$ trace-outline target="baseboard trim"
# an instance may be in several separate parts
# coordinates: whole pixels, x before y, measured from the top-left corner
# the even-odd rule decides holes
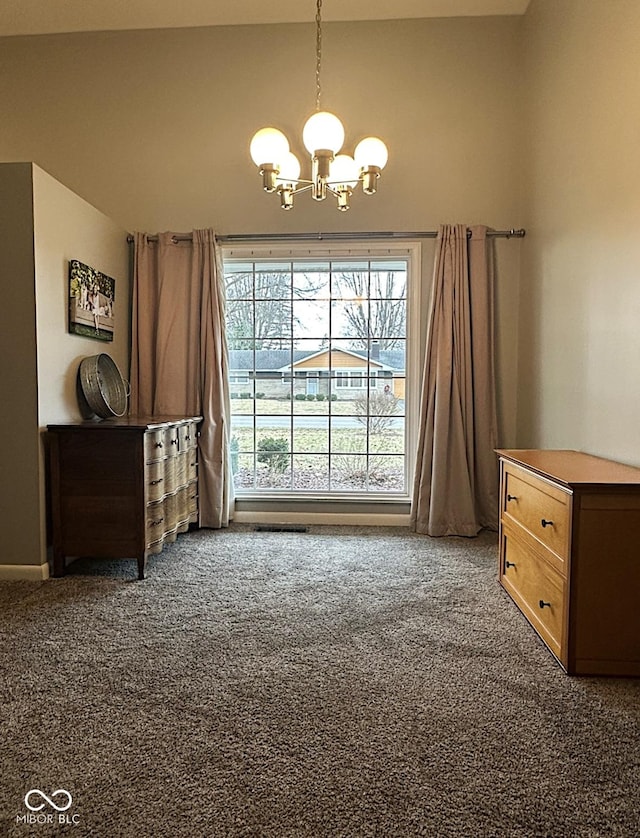
[[[232,520],[237,523],[274,524],[288,524],[370,526],[387,526],[408,527],[410,523],[410,516],[402,514],[373,514],[351,513],[326,513],[292,512],[288,511],[276,512],[236,511]]]
[[[48,562],[41,565],[20,565],[0,564],[0,580],[23,581],[43,581],[49,579],[50,575],[50,570]]]

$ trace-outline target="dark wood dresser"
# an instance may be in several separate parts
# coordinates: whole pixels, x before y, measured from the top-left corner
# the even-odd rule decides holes
[[[127,417],[48,426],[47,438],[49,454],[50,490],[53,551],[53,576],[64,575],[67,557],[130,558],[137,560],[139,580],[144,578],[146,558],[161,551],[165,543],[175,541],[177,534],[198,523],[198,427],[201,417],[131,416]]]
[[[570,450],[500,450],[500,522],[499,581],[568,674],[640,676],[640,469]]]

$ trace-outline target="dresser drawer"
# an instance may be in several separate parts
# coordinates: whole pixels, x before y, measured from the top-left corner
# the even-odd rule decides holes
[[[165,535],[168,533],[173,533],[177,531],[179,514],[178,497],[178,492],[165,496],[163,503],[164,507],[165,529]]]
[[[148,505],[146,509],[145,528],[147,546],[161,542],[166,531],[165,508],[163,501],[158,501]]]
[[[163,429],[148,430],[144,435],[144,454],[146,463],[159,460],[165,456],[164,441],[164,433]]]
[[[185,485],[188,481],[188,460],[190,452],[186,451],[181,451],[175,459],[176,481],[176,485],[179,486]]]
[[[504,525],[502,535],[500,581],[542,638],[558,658],[562,659],[563,637],[565,622],[565,601],[566,581],[530,545],[527,538],[522,539],[511,527]]]
[[[177,470],[178,460],[177,456],[168,456],[163,462],[164,484],[164,495],[173,492],[177,488],[178,482],[178,477]]]
[[[169,426],[164,430],[163,441],[165,452],[165,456],[170,457],[177,455],[179,447],[179,426]]]
[[[511,520],[528,531],[537,540],[554,553],[557,558],[556,565],[560,571],[566,574],[566,563],[569,553],[569,538],[571,518],[571,493],[511,464],[505,464],[502,494],[502,517]]]
[[[165,480],[164,479],[164,460],[151,461],[145,465],[145,481],[148,501],[155,501],[161,499],[164,493]]]
[[[179,445],[180,451],[183,451],[197,447],[197,424],[194,422],[184,422],[179,429]]]

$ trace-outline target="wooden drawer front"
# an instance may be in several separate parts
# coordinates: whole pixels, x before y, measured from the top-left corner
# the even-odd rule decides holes
[[[165,533],[176,531],[178,524],[178,493],[172,493],[164,498],[165,528]]]
[[[555,655],[562,660],[562,644],[565,619],[565,581],[548,563],[544,561],[526,544],[505,528],[502,533],[500,580],[502,584]]]
[[[181,452],[195,447],[197,443],[197,426],[195,422],[186,422],[179,426],[179,446]]]
[[[569,541],[571,510],[571,494],[539,478],[534,475],[505,463],[504,484],[502,502],[503,516],[510,518],[531,533],[533,537],[555,553],[561,561],[560,570],[569,556]]]
[[[148,505],[146,512],[146,544],[148,546],[162,540],[165,530],[165,511],[163,501],[159,501]]]
[[[144,445],[145,461],[148,462],[159,460],[165,456],[164,439],[164,431],[161,429],[147,431],[144,435]]]
[[[184,485],[178,492],[176,497],[177,499],[177,518],[179,530],[184,532],[188,527],[189,520],[188,499],[188,487]]]
[[[165,491],[164,464],[162,460],[156,461],[145,464],[145,480],[147,488],[147,500],[150,502],[161,499]]]
[[[179,426],[175,425],[171,425],[164,430],[164,438],[165,456],[171,457],[177,455],[179,447]]]
[[[164,474],[164,494],[174,492],[178,485],[177,476],[177,457],[168,456],[163,462]]]
[[[181,451],[176,459],[176,485],[177,487],[186,485],[188,478],[187,479],[189,451]]]

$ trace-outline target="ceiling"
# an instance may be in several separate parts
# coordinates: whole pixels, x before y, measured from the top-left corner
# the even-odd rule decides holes
[[[65,0],[1,0],[0,5],[0,36],[111,30],[194,27],[199,26],[296,22],[314,22],[316,3],[312,0],[180,0]],[[530,0],[323,0],[322,21],[355,20],[377,20],[411,18],[500,15],[522,15],[526,10]]]

